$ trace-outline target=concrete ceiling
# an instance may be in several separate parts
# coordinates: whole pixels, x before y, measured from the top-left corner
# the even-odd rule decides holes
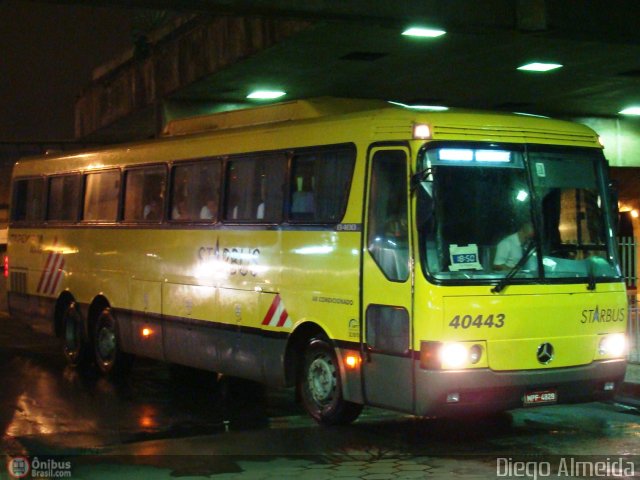
[[[108,0],[99,3],[224,15],[263,15],[310,20],[311,26],[302,32],[189,85],[183,86],[171,95],[172,99],[241,104],[252,87],[280,88],[287,92],[287,99],[325,95],[389,99],[409,103],[425,103],[461,107],[522,111],[558,116],[614,116],[624,107],[640,103],[640,3],[636,0],[389,0],[312,1],[274,0],[268,1],[228,0]],[[436,39],[410,39],[399,34],[410,25],[425,25],[443,28],[448,34]],[[548,73],[528,73],[515,70],[519,66],[533,60],[560,63],[564,68]]]

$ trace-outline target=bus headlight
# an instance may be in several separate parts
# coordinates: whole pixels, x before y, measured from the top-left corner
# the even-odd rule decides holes
[[[598,352],[600,356],[615,357],[623,357],[626,355],[627,343],[625,335],[621,333],[616,334],[604,335],[600,340],[599,345]]]
[[[453,342],[447,343],[422,341],[421,345],[420,360],[420,367],[428,370],[447,369],[478,368],[487,367],[484,342]]]
[[[468,351],[462,343],[448,343],[443,345],[440,351],[440,359],[443,368],[452,368],[454,369],[463,367],[467,363],[468,355]]]

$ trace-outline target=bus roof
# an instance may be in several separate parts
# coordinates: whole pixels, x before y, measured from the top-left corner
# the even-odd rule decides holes
[[[171,121],[166,126],[163,138],[88,150],[35,157],[26,160],[45,160],[49,171],[56,171],[57,159],[69,168],[84,169],[92,165],[112,166],[130,162],[141,163],[186,159],[195,156],[242,153],[242,149],[255,147],[256,151],[273,149],[301,147],[304,142],[334,144],[359,141],[377,142],[382,141],[408,141],[413,139],[414,124],[429,124],[431,135],[427,140],[442,140],[548,144],[587,147],[600,147],[597,134],[586,126],[571,122],[521,114],[451,109],[445,111],[433,112],[380,100],[353,99],[321,97],[313,99],[292,101]],[[295,128],[304,129],[309,135],[293,135],[283,130],[284,136],[265,144],[264,137],[254,145],[246,143],[245,132],[276,131],[280,129]],[[22,160],[16,164],[17,175],[30,175],[42,169]],[[221,138],[228,134],[229,142],[210,143],[210,136]],[[284,145],[284,140],[300,144]],[[329,127],[327,122],[338,122]]]
[[[597,134],[584,125],[538,116],[516,113],[478,111],[455,109],[446,109],[442,111],[430,111],[418,106],[414,107],[393,102],[378,100],[321,97],[312,99],[291,101],[250,108],[173,120],[166,125],[163,133],[165,137],[171,137],[228,130],[239,128],[266,126],[280,123],[342,116],[350,114],[373,116],[387,126],[386,116],[400,126],[403,122],[410,139],[413,122],[426,122],[432,126],[433,140],[450,140],[454,139],[485,140],[512,138],[516,141],[536,142],[546,140],[546,143],[557,141],[564,144],[580,144],[584,146],[598,146]]]
[[[271,124],[289,121],[305,120],[351,113],[382,109],[390,106],[387,102],[380,100],[354,99],[327,97],[321,97],[312,99],[291,101],[254,107],[172,120],[168,122],[163,131],[164,136],[173,136]]]

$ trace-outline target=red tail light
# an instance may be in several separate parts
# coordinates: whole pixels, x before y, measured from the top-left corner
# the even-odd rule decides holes
[[[5,255],[4,258],[4,273],[3,273],[5,278],[8,278],[9,274],[9,257]]]

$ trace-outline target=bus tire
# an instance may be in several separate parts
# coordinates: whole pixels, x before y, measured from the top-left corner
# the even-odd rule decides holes
[[[105,308],[98,317],[95,324],[94,346],[94,350],[96,365],[99,371],[105,376],[114,377],[120,376],[128,371],[132,363],[132,356],[122,351],[120,347],[117,321],[111,313],[110,308]]]
[[[83,320],[76,306],[75,302],[71,302],[66,308],[63,314],[62,323],[62,330],[61,334],[63,354],[68,364],[73,367],[78,368],[84,367],[88,365],[90,360],[88,343],[86,339],[84,324]]]
[[[314,337],[308,343],[304,352],[303,367],[298,382],[298,386],[303,404],[308,413],[319,423],[323,425],[338,425],[351,423],[358,417],[362,409],[362,405],[344,400],[343,395],[339,367],[335,351],[325,337]]]

